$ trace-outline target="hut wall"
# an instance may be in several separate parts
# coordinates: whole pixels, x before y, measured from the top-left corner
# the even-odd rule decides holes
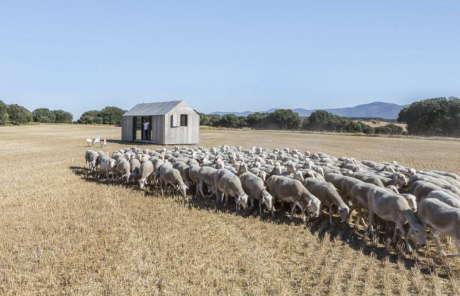
[[[130,142],[133,141],[134,137],[133,132],[133,117],[129,116],[125,116],[127,117],[123,117],[121,123],[122,129],[121,127],[122,136],[121,134],[122,141]]]
[[[170,112],[165,115],[165,135],[165,139],[163,144],[171,145],[178,144],[199,144],[199,115],[192,109],[188,107],[185,108],[179,107]],[[180,115],[184,114],[188,115],[187,126],[180,126]],[[171,116],[173,116],[174,123],[172,127],[171,123]]]
[[[164,115],[154,115],[156,116],[152,116],[151,124],[152,122],[151,131],[151,141],[156,144],[163,144],[164,142],[164,126],[165,122],[164,119]]]

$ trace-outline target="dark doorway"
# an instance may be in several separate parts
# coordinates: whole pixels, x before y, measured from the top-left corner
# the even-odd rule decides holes
[[[152,121],[152,117],[150,116],[141,116],[143,117],[138,116],[133,118],[134,136],[134,140],[136,140],[151,141]]]
[[[150,141],[151,139],[152,122],[152,118],[150,117],[142,117],[142,127],[143,131],[142,136],[142,140]]]

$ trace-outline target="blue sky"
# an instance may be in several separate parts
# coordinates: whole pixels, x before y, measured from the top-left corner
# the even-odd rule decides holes
[[[349,106],[378,100],[403,104],[425,97],[460,95],[460,1],[268,1],[142,1],[40,1],[0,0],[0,98],[8,103],[19,103],[31,109],[39,107],[60,108],[70,111],[78,117],[82,111],[113,105],[128,109],[136,103],[172,99],[183,99],[202,112],[223,111],[266,110],[270,108],[321,108]]]

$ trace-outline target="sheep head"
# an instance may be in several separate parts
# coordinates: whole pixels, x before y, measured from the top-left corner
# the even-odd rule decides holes
[[[310,217],[315,218],[319,217],[321,205],[321,203],[319,199],[313,195],[310,195],[306,198],[308,199],[307,206],[308,213]]]
[[[236,200],[237,208],[242,207],[243,209],[247,209],[248,205],[248,195],[244,193],[244,194],[239,195]]]

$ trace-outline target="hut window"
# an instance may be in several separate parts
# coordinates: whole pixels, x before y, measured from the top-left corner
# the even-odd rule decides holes
[[[188,124],[188,115],[186,114],[181,114],[180,117],[180,126],[187,126]]]
[[[171,115],[170,118],[170,126],[173,127],[174,127],[174,115]]]

